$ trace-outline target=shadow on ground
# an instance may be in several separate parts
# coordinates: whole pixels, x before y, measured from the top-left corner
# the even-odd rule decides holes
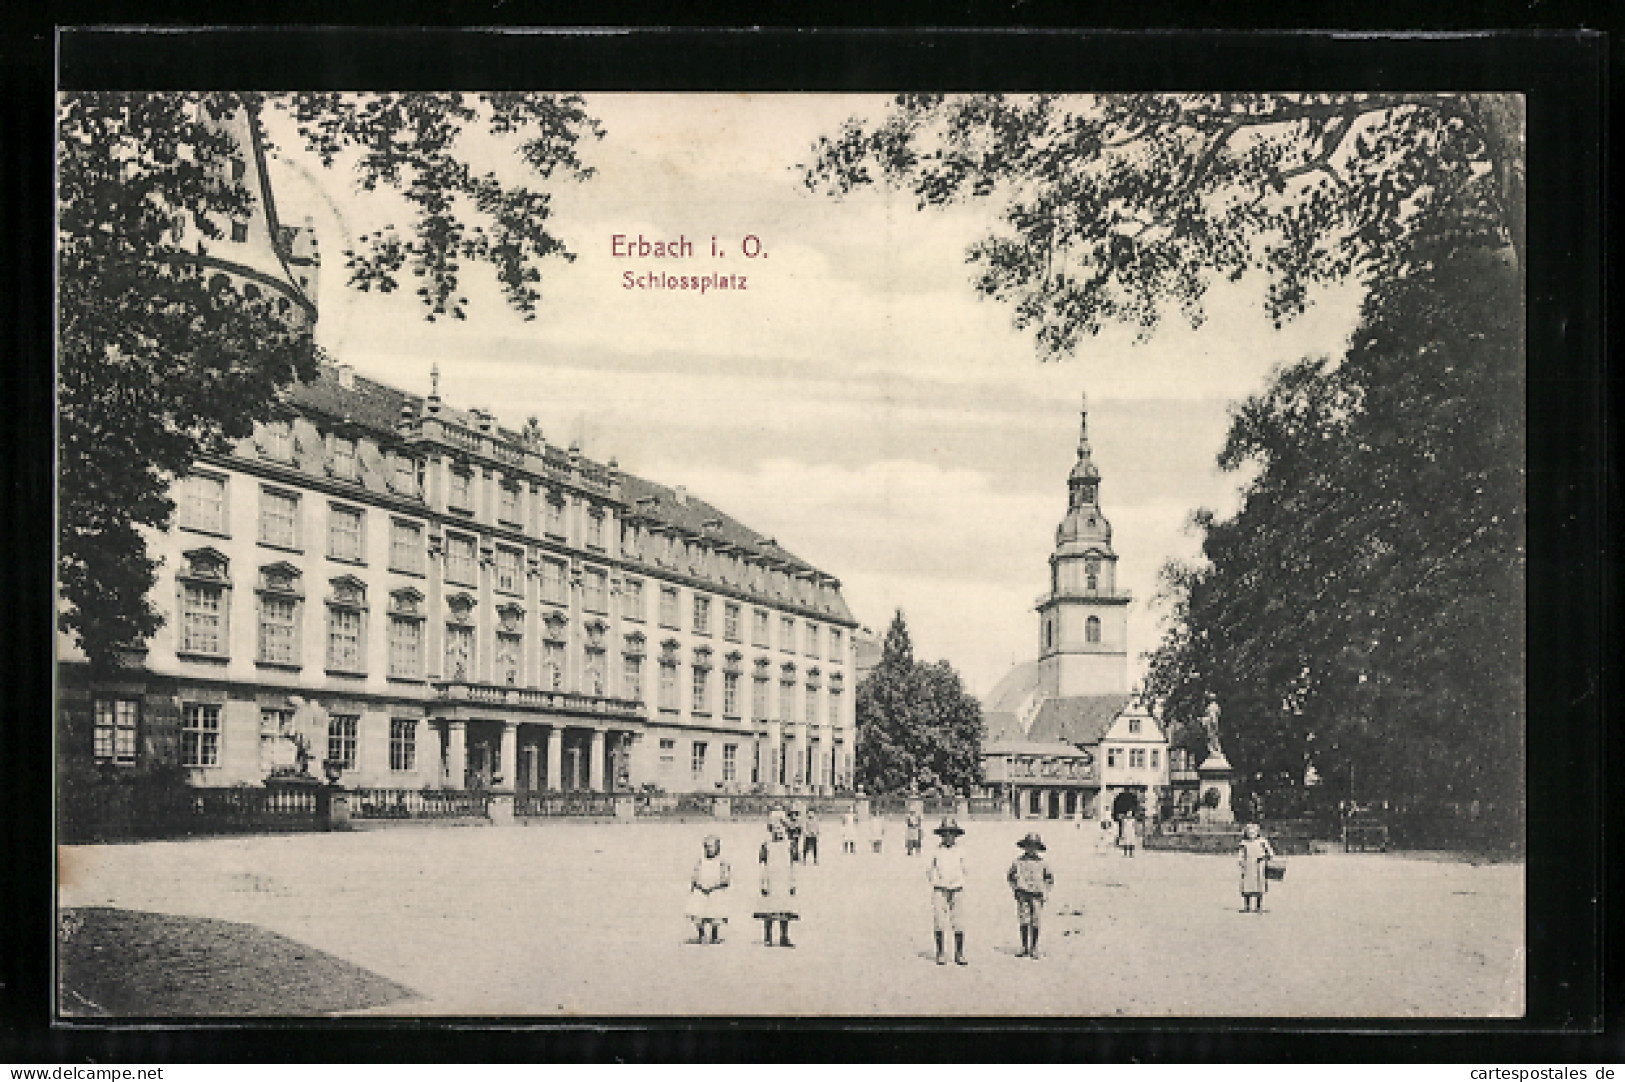
[[[59,931],[59,1001],[63,1017],[310,1016],[376,1008],[417,996],[412,990],[329,954],[250,924],[101,907],[62,910]]]

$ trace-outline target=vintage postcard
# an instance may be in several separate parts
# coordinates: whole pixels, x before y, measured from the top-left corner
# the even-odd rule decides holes
[[[65,91],[59,95],[58,1009],[62,1018],[860,1016],[875,1017],[1518,1019],[1525,1015],[1524,394],[1525,101],[1520,93],[1299,92],[990,94]]]

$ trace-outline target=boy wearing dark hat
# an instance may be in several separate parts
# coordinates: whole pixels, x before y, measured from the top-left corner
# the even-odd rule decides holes
[[[1046,897],[1053,885],[1053,875],[1040,853],[1046,848],[1037,832],[1031,832],[1017,843],[1024,852],[1012,864],[1006,877],[1014,893],[1023,948],[1018,955],[1036,959],[1038,955],[1038,943],[1042,909]]]
[[[928,879],[933,888],[933,914],[937,965],[946,965],[944,946],[946,932],[951,928],[954,935],[956,965],[968,965],[964,955],[964,936],[961,918],[961,898],[966,881],[966,871],[961,853],[955,849],[955,841],[964,832],[953,818],[945,818],[934,831],[940,839],[941,846],[933,856],[928,872]]]

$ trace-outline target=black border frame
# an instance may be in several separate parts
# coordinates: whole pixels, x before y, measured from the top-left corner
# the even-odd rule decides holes
[[[519,1019],[384,1023],[41,1026],[49,1017],[50,903],[22,885],[49,882],[50,674],[51,490],[50,250],[51,68],[38,86],[40,39],[0,55],[9,104],[0,121],[7,160],[0,203],[7,211],[8,274],[20,272],[5,296],[14,363],[2,367],[12,419],[13,513],[7,516],[8,549],[25,572],[3,580],[12,673],[0,752],[12,766],[5,810],[23,843],[6,852],[7,909],[0,922],[6,1018],[0,1044],[7,1058],[50,1060],[632,1059],[636,1060],[871,1059],[1337,1060],[1376,1057],[1406,1061],[1564,1060],[1589,1054],[1617,1059],[1625,1046],[1608,1039],[1602,930],[1617,864],[1603,871],[1604,771],[1617,771],[1603,719],[1614,716],[1619,690],[1603,649],[1618,640],[1617,487],[1604,441],[1618,377],[1604,367],[1604,102],[1608,43],[1599,36],[1560,31],[1422,36],[1316,33],[769,29],[528,32],[297,27],[273,30],[66,30],[57,40],[57,86],[147,89],[265,87],[771,91],[1227,89],[1525,89],[1529,95],[1529,705],[1528,1016],[1523,1021],[1131,1020],[597,1019],[566,1028]]]

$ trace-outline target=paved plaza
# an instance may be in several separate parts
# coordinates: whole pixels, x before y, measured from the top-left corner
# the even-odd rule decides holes
[[[753,910],[761,823],[547,823],[506,828],[403,825],[348,833],[279,835],[63,848],[59,904],[241,923],[345,963],[411,994],[372,1010],[388,1015],[776,1015],[1517,1017],[1524,1007],[1524,865],[1389,854],[1337,854],[1292,858],[1263,915],[1241,914],[1234,858],[1144,851],[1129,860],[1102,843],[1095,823],[970,822],[966,824],[968,967],[935,966],[925,858],[903,855],[901,823],[889,823],[883,853],[841,854],[838,824],[825,824],[823,864],[802,869],[794,949],[764,948]],[[1021,958],[1013,901],[1003,879],[1020,835],[1041,828],[1056,880],[1037,961]],[[712,830],[733,866],[732,919],[719,946],[695,946],[684,914],[689,872]],[[298,1002],[281,1005],[272,981],[256,1013],[302,1013]],[[152,967],[114,967],[134,982]],[[107,948],[150,956],[150,943]]]

